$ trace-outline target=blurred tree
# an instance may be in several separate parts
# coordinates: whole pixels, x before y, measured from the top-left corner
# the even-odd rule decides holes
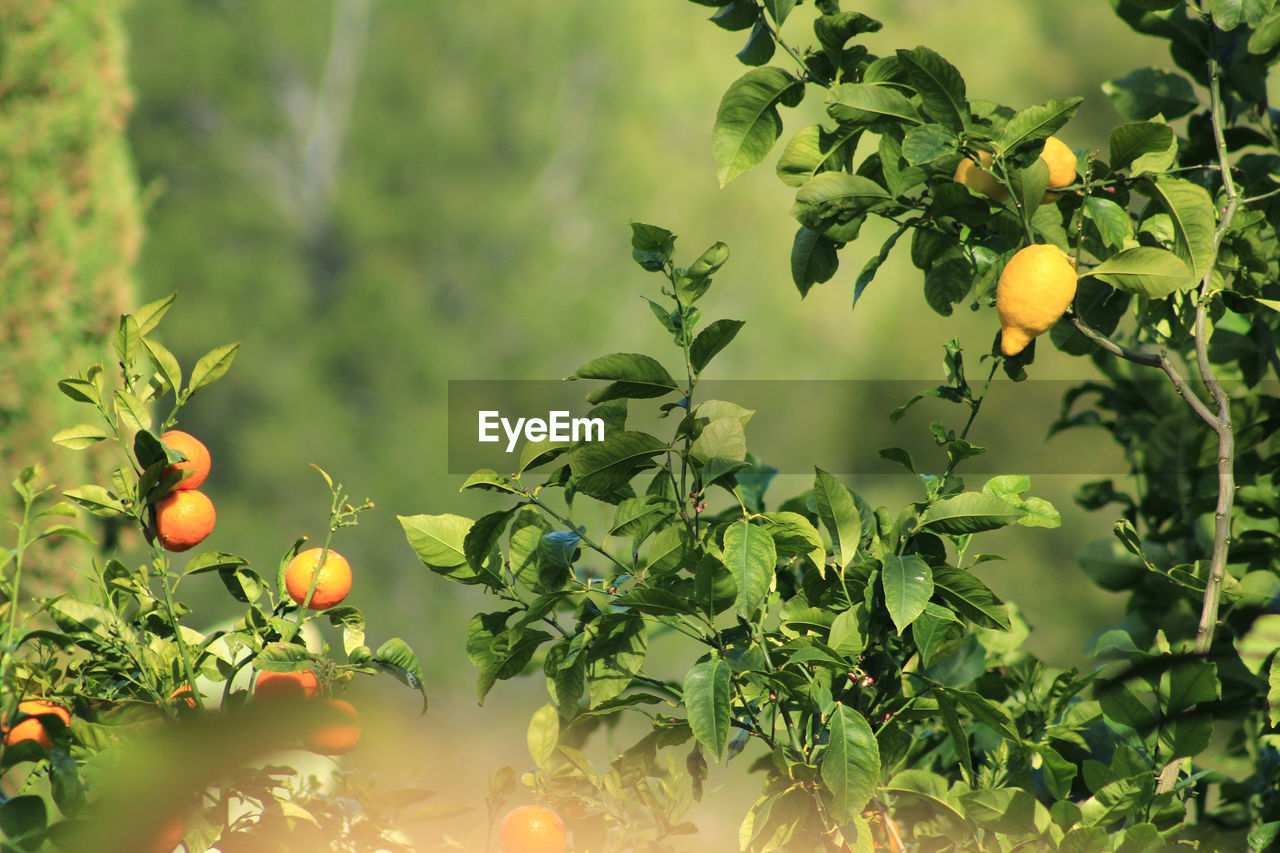
[[[133,102],[126,76],[122,0],[0,0],[0,317],[5,345],[0,349],[0,467],[10,476],[27,465],[40,462],[63,489],[75,486],[86,477],[91,456],[66,453],[49,442],[50,434],[72,423],[71,405],[53,387],[73,366],[96,358],[120,314],[135,302],[133,271],[141,234],[138,195],[123,132]],[[53,571],[51,561],[32,554],[35,576]]]

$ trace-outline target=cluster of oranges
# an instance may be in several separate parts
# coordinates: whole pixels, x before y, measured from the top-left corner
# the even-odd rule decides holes
[[[355,746],[362,734],[362,725],[357,711],[348,701],[330,698],[321,700],[324,704],[321,721],[303,731],[302,740],[304,748],[323,755],[339,755],[347,752]],[[275,672],[263,671],[258,674],[253,693],[256,701],[264,702],[313,700],[323,696],[319,680],[311,669],[291,672]]]

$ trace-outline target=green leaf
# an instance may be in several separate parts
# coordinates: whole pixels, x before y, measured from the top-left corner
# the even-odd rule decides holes
[[[900,635],[921,615],[933,594],[934,584],[931,569],[918,554],[900,558],[890,553],[883,556],[881,579],[887,609]]]
[[[816,124],[802,129],[795,134],[785,147],[775,167],[779,179],[788,186],[799,188],[809,181],[817,172],[839,167],[839,154],[848,145],[855,145],[863,128],[852,126],[841,126],[832,132]]]
[[[1272,661],[1268,679],[1269,689],[1267,699],[1269,707],[1270,722],[1273,727],[1280,726],[1280,655],[1277,655]]]
[[[134,317],[130,315],[121,315],[116,333],[113,339],[113,346],[120,364],[124,366],[127,371],[132,372],[140,341],[138,326]]]
[[[1267,53],[1280,43],[1280,11],[1276,11],[1274,14],[1260,22],[1250,35],[1247,44],[1248,51],[1253,54],[1262,54]]]
[[[176,358],[171,352],[158,342],[143,337],[141,342],[146,351],[152,364],[168,386],[177,395],[181,388],[182,376],[181,368]]]
[[[713,152],[718,165],[718,178],[721,186],[759,164],[766,156],[781,134],[782,122],[777,110],[779,101],[793,106],[804,93],[803,84],[785,70],[770,66],[749,71],[730,85],[719,105],[712,134]]]
[[[911,50],[897,50],[897,57],[922,101],[926,114],[958,134],[967,128],[969,121],[969,107],[966,100],[964,80],[956,68],[928,47],[921,46]]]
[[[676,512],[676,507],[670,500],[654,495],[645,495],[625,500],[618,505],[608,536],[634,536],[642,540],[662,523]]]
[[[818,531],[805,516],[795,512],[781,511],[763,513],[762,518],[767,523],[769,531],[774,540],[779,557],[792,556],[805,556],[815,569],[821,573],[825,570],[826,550]]]
[[[1244,0],[1208,0],[1207,6],[1216,26],[1224,32],[1228,32],[1240,24],[1243,17],[1243,10]]]
[[[1186,290],[1194,286],[1196,282],[1184,261],[1172,252],[1160,248],[1142,246],[1121,251],[1087,273],[1119,289],[1151,298],[1161,298],[1180,290]]]
[[[848,567],[856,555],[862,535],[862,522],[857,505],[850,491],[830,474],[816,467],[812,496],[819,517],[831,537],[833,550],[838,568]]]
[[[868,260],[860,272],[855,284],[852,308],[856,308],[856,304],[864,291],[870,284],[881,267],[887,260],[894,246],[898,240],[911,226],[904,222],[883,243],[878,253]]]
[[[42,846],[38,837],[43,834],[48,824],[48,817],[45,803],[41,796],[28,794],[14,797],[0,802],[0,836],[13,842],[13,846],[6,844],[7,848],[17,851],[37,848]],[[19,845],[25,836],[32,841],[32,846],[28,847],[25,843]]]
[[[997,529],[1019,521],[1024,513],[1012,507],[1009,503],[994,495],[977,492],[966,492],[933,502],[921,517],[921,526],[936,532],[959,535]]]
[[[1146,575],[1147,569],[1142,559],[1132,554],[1114,537],[1096,540],[1081,547],[1077,554],[1077,559],[1083,570],[1098,586],[1111,591],[1119,591],[1133,587]]]
[[[829,631],[828,646],[839,655],[852,659],[863,651],[866,645],[866,611],[861,607],[840,612],[832,622]]]
[[[678,384],[658,361],[647,355],[628,353],[616,353],[598,358],[577,369],[568,379],[592,379],[612,381],[615,385],[592,394],[588,398],[589,402],[598,403],[622,397],[635,398],[647,398],[663,396],[679,388]]]
[[[891,200],[886,190],[871,179],[846,172],[819,172],[798,191],[790,214],[803,224],[818,231],[825,231],[833,225],[845,222]]]
[[[633,259],[644,269],[652,272],[661,271],[671,260],[676,238],[669,230],[656,226],[641,223],[631,222],[632,235]]]
[[[746,438],[742,421],[737,418],[719,418],[708,423],[690,447],[690,455],[702,464],[702,482],[706,486],[724,474],[745,466],[747,450]]]
[[[138,334],[144,336],[150,334],[167,313],[177,298],[177,293],[168,296],[146,304],[133,313],[136,324]]]
[[[880,756],[877,740],[865,718],[855,710],[838,703],[829,720],[829,742],[821,760],[820,771],[823,782],[831,793],[835,819],[843,823],[856,818],[866,806],[880,781]]]
[[[1148,122],[1144,121],[1121,124],[1113,128],[1110,135],[1110,165],[1113,170],[1122,170],[1146,155],[1159,154],[1167,151],[1174,142],[1173,128],[1162,122]]]
[[[474,523],[471,519],[451,514],[434,515],[397,516],[402,526],[409,544],[423,564],[430,570],[463,582],[475,583],[475,572],[467,563],[463,541]]]
[[[660,574],[676,570],[682,566],[692,550],[692,544],[688,530],[683,524],[673,524],[661,530],[653,537],[647,556],[647,572]]]
[[[1221,688],[1218,680],[1216,664],[1202,660],[1190,660],[1179,663],[1163,674],[1162,679],[1162,690],[1168,698],[1165,713],[1170,716],[1178,715],[1203,702],[1211,702],[1221,697]]]
[[[1102,83],[1102,89],[1122,115],[1131,120],[1145,121],[1161,115],[1166,120],[1176,119],[1189,113],[1200,106],[1191,82],[1180,74],[1149,68],[1142,68],[1134,71],[1122,78]]]
[[[777,25],[782,25],[785,21],[796,4],[797,0],[764,0],[764,5],[769,14]]]
[[[946,567],[934,567],[933,572],[935,592],[959,612],[980,626],[1008,631],[1011,627],[1007,608],[1001,600],[973,574]]]
[[[65,496],[71,499],[94,515],[100,517],[109,518],[127,514],[126,510],[118,498],[104,487],[94,484],[87,484],[64,492]]]
[[[1076,97],[1051,100],[1042,105],[1029,107],[1016,113],[1004,128],[997,142],[998,153],[1005,154],[1017,151],[1022,148],[1043,141],[1067,124],[1075,115],[1084,98]]]
[[[388,672],[411,688],[424,691],[423,674],[419,660],[408,644],[400,638],[391,638],[381,645],[373,655],[373,661],[381,671]]]
[[[928,667],[932,661],[934,653],[947,641],[959,636],[962,626],[961,622],[949,609],[928,601],[922,611],[911,625],[912,637],[919,651],[921,666]]]
[[[1164,207],[1170,218],[1174,235],[1174,252],[1189,267],[1196,282],[1200,281],[1215,263],[1214,238],[1216,219],[1214,206],[1207,190],[1187,180],[1166,176],[1161,176],[1150,183],[1152,197]]]
[[[959,140],[951,131],[937,124],[928,124],[909,129],[901,143],[902,155],[910,165],[921,165],[934,162],[942,158],[956,153]]]
[[[91,446],[107,438],[107,434],[102,428],[89,424],[81,424],[57,432],[52,438],[53,442],[73,450],[80,450]]]
[[[1140,736],[1144,736],[1156,727],[1156,718],[1149,708],[1123,683],[1116,681],[1100,691],[1098,696],[1099,706],[1105,718],[1111,722],[1136,731]]]
[[[1280,821],[1272,821],[1258,826],[1248,834],[1247,841],[1250,850],[1255,851],[1268,850],[1280,834]]]
[[[728,246],[722,242],[718,241],[703,252],[687,270],[685,274],[691,278],[704,278],[714,274],[729,260],[730,252]]]
[[[803,298],[814,284],[826,282],[834,275],[838,268],[838,259],[835,243],[817,230],[802,226],[795,235],[791,257],[791,269],[793,281]]]
[[[611,603],[614,607],[625,608],[640,613],[659,616],[690,614],[696,612],[693,603],[687,599],[660,587],[638,586],[625,594],[613,599]]]
[[[688,722],[694,737],[711,755],[718,762],[724,754],[730,730],[730,710],[731,666],[721,659],[713,659],[698,664],[689,670],[684,681],[684,703],[688,713]]]
[[[584,494],[601,499],[607,499],[622,486],[628,483],[637,471],[652,464],[652,457],[666,450],[668,445],[651,435],[636,431],[623,431],[607,435],[604,441],[584,444],[571,452],[569,458],[573,486]]]
[[[715,355],[728,345],[745,324],[743,321],[728,319],[719,319],[710,324],[697,335],[690,346],[690,361],[695,373],[700,373]]]
[[[1115,248],[1121,247],[1125,241],[1133,236],[1132,223],[1126,211],[1113,201],[1095,197],[1087,197],[1083,204],[1084,215],[1093,222],[1103,243],[1108,246]]]
[[[1266,677],[1266,668],[1273,653],[1280,648],[1280,614],[1269,613],[1257,616],[1244,634],[1236,638],[1235,645],[1242,662],[1248,669],[1261,677]]]
[[[211,385],[223,376],[229,369],[241,345],[237,342],[217,347],[202,356],[195,365],[183,396],[187,397]]]
[[[119,387],[114,393],[115,411],[120,423],[122,433],[127,436],[132,436],[138,433],[150,430],[152,419],[151,414],[146,405],[133,394]]]
[[[750,66],[762,66],[773,58],[776,48],[775,40],[771,29],[763,16],[759,16],[756,20],[746,43],[736,56],[741,63]]]
[[[730,525],[724,533],[724,562],[737,584],[738,594],[736,604],[740,614],[749,619],[753,618],[756,610],[764,600],[772,584],[777,560],[775,543],[768,531],[745,520],[741,520]]]
[[[315,665],[316,657],[303,646],[291,643],[275,642],[267,645],[253,658],[253,665],[257,670],[273,672],[293,672],[308,669]]]
[[[890,85],[862,83],[844,83],[831,88],[826,99],[826,110],[832,118],[843,125],[869,124],[883,118],[923,125],[924,120],[918,110],[900,90]]]
[[[592,623],[597,631],[589,646],[587,677],[590,707],[594,708],[602,703],[617,696],[629,687],[633,678],[643,667],[647,646],[647,639],[644,619],[637,614],[605,614]]]
[[[529,752],[536,765],[544,767],[550,763],[555,754],[560,732],[560,716],[555,705],[546,703],[532,715],[526,733],[526,741]]]
[[[933,266],[926,272],[924,280],[924,293],[927,304],[942,317],[952,315],[954,305],[964,300],[971,289],[974,277],[969,261],[963,257],[954,257]]]
[[[816,36],[834,65],[839,65],[838,61],[846,43],[855,36],[879,31],[882,27],[882,23],[860,12],[839,12],[823,8],[822,4],[818,4],[821,11],[827,12],[815,19],[813,26]]]

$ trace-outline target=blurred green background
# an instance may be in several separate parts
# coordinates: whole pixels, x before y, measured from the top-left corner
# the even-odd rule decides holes
[[[704,21],[711,9],[685,2],[562,0],[554,5],[488,0],[133,0],[126,13],[130,75],[136,102],[128,132],[146,212],[139,266],[140,302],[177,292],[180,298],[158,334],[185,364],[229,339],[244,343],[229,377],[193,401],[180,426],[204,438],[215,461],[205,489],[218,506],[218,527],[206,544],[270,568],[298,535],[320,536],[329,501],[313,462],[378,507],[334,543],[357,569],[352,599],[369,617],[371,645],[398,634],[415,646],[426,670],[433,710],[418,720],[414,696],[391,685],[360,687],[392,713],[383,740],[420,744],[399,770],[445,775],[458,797],[478,803],[485,774],[503,761],[526,767],[522,726],[545,697],[540,678],[498,686],[479,712],[462,638],[467,615],[491,604],[422,570],[405,542],[395,515],[448,512],[476,516],[497,506],[490,496],[456,493],[463,477],[447,473],[445,403],[449,379],[554,379],[605,351],[665,352],[669,341],[641,301],[657,284],[630,261],[629,220],[656,223],[677,232],[684,262],[718,239],[734,253],[702,304],[704,316],[742,318],[748,324],[711,373],[728,379],[941,379],[942,342],[956,334],[975,363],[995,334],[994,311],[941,319],[927,308],[903,245],[851,313],[852,281],[878,245],[875,229],[842,252],[842,271],[801,301],[790,281],[791,195],[766,165],[720,189],[708,137],[720,94],[745,69],[733,58],[747,34],[725,32]],[[1079,116],[1060,134],[1073,148],[1103,148],[1116,117],[1098,85],[1142,65],[1171,66],[1159,48],[1127,30],[1103,0],[1069,4],[1016,0],[871,0],[847,5],[883,20],[884,30],[866,39],[873,53],[926,43],[951,60],[967,78],[969,96],[1021,107],[1075,94],[1086,97]],[[1061,530],[1015,529],[990,536],[981,549],[1010,557],[979,572],[1033,623],[1030,648],[1055,666],[1080,663],[1086,638],[1119,617],[1117,602],[1091,585],[1074,560],[1079,545],[1108,534],[1113,518],[1079,512],[1069,497],[1082,478],[1034,478],[1033,489],[1063,511]],[[917,494],[910,479],[878,477],[848,480],[874,505],[896,507]],[[1088,366],[1041,347],[1036,378],[1086,377]],[[829,429],[858,442],[860,423],[887,418],[888,410],[830,417]],[[996,446],[1020,424],[979,419],[972,438]],[[207,624],[237,613],[215,581],[208,581]],[[784,117],[789,133],[822,117],[819,97]],[[803,9],[782,33],[800,46],[811,42]],[[797,476],[775,482],[774,503],[808,486]],[[459,725],[484,736],[457,742]]]

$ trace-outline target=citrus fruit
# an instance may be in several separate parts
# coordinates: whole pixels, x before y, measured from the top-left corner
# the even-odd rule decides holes
[[[1077,277],[1070,260],[1054,245],[1039,244],[1022,248],[1007,263],[998,282],[996,304],[1002,330],[1001,349],[1006,356],[1015,355],[1023,350],[1033,338],[1049,330],[1068,308],[1076,292]]]
[[[169,449],[181,453],[186,459],[165,469],[164,474],[169,474],[174,471],[189,472],[173,488],[177,490],[188,490],[197,488],[207,477],[211,464],[210,453],[202,442],[184,431],[172,430],[162,433],[161,440]]]
[[[362,727],[358,712],[349,702],[337,699],[323,700],[326,714],[304,736],[304,748],[325,755],[335,755],[345,753],[354,747],[361,737]]]
[[[155,506],[155,528],[162,545],[167,550],[175,552],[185,551],[202,541],[214,528],[216,517],[214,507],[210,499],[199,490],[181,490],[172,492],[157,502]]]
[[[175,816],[170,819],[157,830],[150,845],[146,849],[148,853],[170,853],[182,842],[185,831],[185,826],[181,817]]]
[[[294,699],[308,699],[316,697],[320,691],[319,681],[311,669],[301,671],[289,672],[275,672],[263,671],[258,674],[254,689],[254,697],[259,700]]]
[[[296,604],[303,605],[311,588],[313,576],[318,576],[310,603],[310,609],[325,610],[335,606],[343,600],[352,588],[352,573],[348,561],[335,551],[328,549],[323,565],[319,565],[323,549],[313,548],[296,555],[287,565],[285,578],[287,591]]]
[[[988,197],[997,202],[1003,201],[1008,195],[1008,191],[989,171],[993,161],[993,156],[989,151],[979,150],[978,155],[981,167],[966,156],[957,167],[953,179],[975,191]]]
[[[1074,182],[1076,174],[1077,159],[1073,151],[1058,138],[1051,136],[1046,139],[1043,150],[1039,156],[1048,165],[1049,171],[1048,188],[1053,189],[1058,189],[1069,185]]]
[[[523,805],[511,810],[500,823],[499,833],[505,853],[563,853],[566,848],[566,833],[564,823],[556,812],[544,807],[532,805]]]
[[[29,699],[19,703],[17,709],[20,714],[32,715],[32,718],[24,719],[4,732],[4,746],[11,747],[22,741],[33,740],[47,749],[52,746],[52,742],[44,727],[43,721],[34,715],[52,714],[57,716],[66,726],[70,726],[70,713],[66,708],[52,701],[41,699]]]

